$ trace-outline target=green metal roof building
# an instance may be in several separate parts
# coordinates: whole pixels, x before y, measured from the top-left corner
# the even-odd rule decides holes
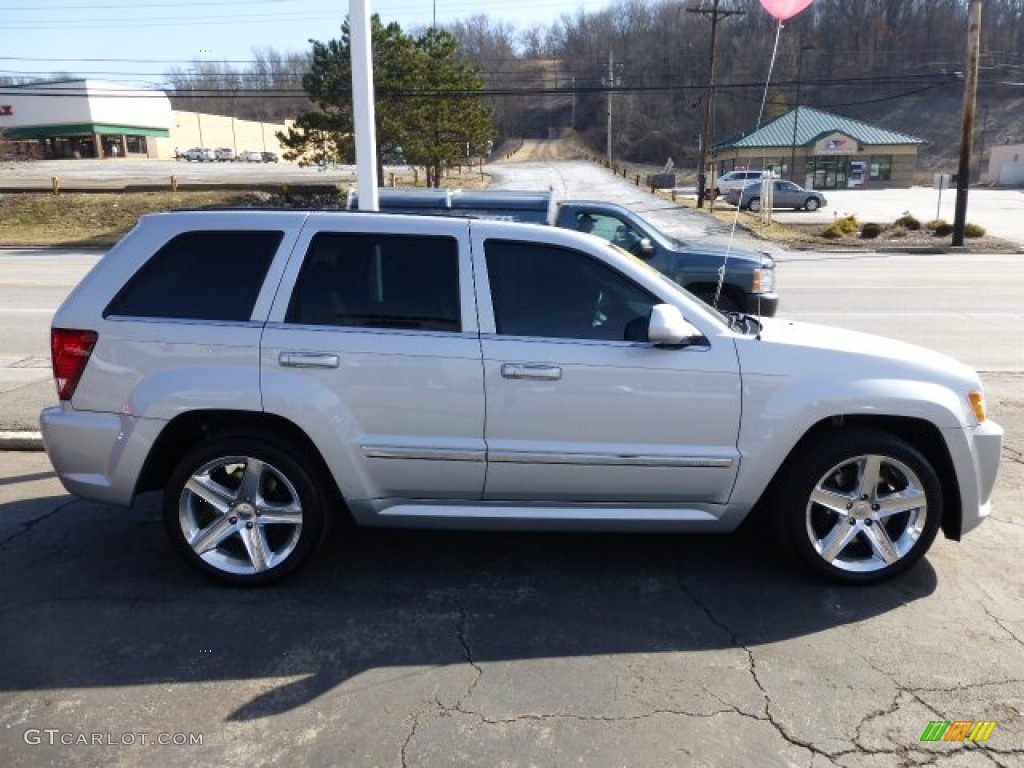
[[[907,187],[912,186],[919,146],[926,140],[911,135],[889,130],[813,108],[802,106],[767,123],[756,131],[733,136],[715,144],[713,152],[717,175],[736,169],[769,169],[806,187],[817,189],[836,189],[858,187]]]

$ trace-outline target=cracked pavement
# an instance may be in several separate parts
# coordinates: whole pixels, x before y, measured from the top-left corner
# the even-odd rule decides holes
[[[731,536],[633,536],[368,532],[333,537],[311,567],[283,586],[254,591],[229,589],[199,579],[175,558],[164,540],[155,497],[147,497],[127,512],[69,498],[59,487],[43,454],[8,453],[0,463],[0,562],[6,577],[0,607],[0,764],[6,766],[180,765],[457,766],[796,766],[810,768],[1024,766],[1024,578],[1018,565],[1024,534],[1024,465],[1006,461],[997,489],[995,517],[959,544],[939,540],[923,565],[893,583],[871,588],[841,588],[807,578],[753,531]],[[27,729],[58,729],[58,734],[101,734],[116,741],[126,734],[202,733],[202,746],[26,744]],[[985,744],[919,741],[932,720],[992,720],[998,723]],[[1018,435],[1024,416],[1019,409],[998,417]]]

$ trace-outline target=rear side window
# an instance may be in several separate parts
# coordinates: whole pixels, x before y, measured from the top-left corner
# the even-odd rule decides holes
[[[128,282],[106,308],[104,316],[125,316],[226,321],[249,321],[263,282],[284,233],[279,231],[218,231],[190,231],[177,236],[164,245]]]
[[[458,245],[454,238],[373,234],[318,233],[312,240],[294,289],[285,322],[300,324],[442,331],[459,331],[461,327],[458,267]]]

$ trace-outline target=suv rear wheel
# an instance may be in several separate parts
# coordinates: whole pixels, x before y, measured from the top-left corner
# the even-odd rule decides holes
[[[256,585],[274,582],[294,572],[314,550],[321,539],[325,523],[322,488],[305,467],[311,465],[298,450],[285,450],[254,437],[227,437],[197,447],[180,462],[172,474],[164,492],[163,516],[166,530],[177,551],[193,565],[211,577],[237,585]]]

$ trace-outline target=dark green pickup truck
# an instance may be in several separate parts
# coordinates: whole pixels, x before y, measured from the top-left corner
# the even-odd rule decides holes
[[[725,311],[737,310],[764,316],[775,316],[778,305],[775,263],[769,254],[738,248],[698,243],[685,243],[661,232],[649,222],[623,206],[601,201],[571,200],[557,201],[550,192],[476,191],[429,189],[425,190],[379,190],[379,206],[381,211],[435,215],[465,216],[550,225],[593,233],[648,261],[652,266],[707,302]],[[348,208],[356,208],[358,202],[354,194],[348,200]]]

